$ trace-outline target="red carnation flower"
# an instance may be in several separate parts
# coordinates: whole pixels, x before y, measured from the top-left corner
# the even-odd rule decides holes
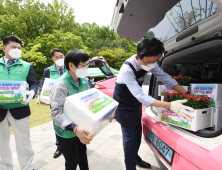
[[[208,103],[210,100],[209,99],[205,99],[206,102]]]

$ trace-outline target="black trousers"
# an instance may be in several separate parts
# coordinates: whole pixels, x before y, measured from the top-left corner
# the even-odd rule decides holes
[[[56,138],[56,143],[55,143],[57,147],[57,149],[60,149],[58,138],[55,132]]]
[[[121,125],[122,130],[123,142],[124,151],[125,159],[126,170],[136,170],[136,160],[140,161],[141,159],[138,154],[138,153],[140,146],[141,142],[142,128],[141,124],[138,124],[137,126],[130,128],[126,128],[122,126]]]
[[[57,138],[59,142],[60,148],[61,151],[66,161],[65,164],[66,170],[76,170],[78,164],[79,164],[80,170],[89,170],[87,156],[87,150],[86,145],[81,143],[78,137],[76,137],[68,139],[62,138],[57,135]]]

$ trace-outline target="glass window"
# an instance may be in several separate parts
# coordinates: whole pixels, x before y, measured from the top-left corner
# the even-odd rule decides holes
[[[101,68],[106,75],[108,75],[112,74],[108,67],[103,64],[102,64]]]
[[[179,33],[183,31],[193,25],[211,16],[216,13],[219,9],[211,0],[182,0],[178,3],[171,9],[166,13],[164,18],[156,27],[152,28],[146,33],[144,37],[149,38],[157,38],[163,42],[167,41]]]
[[[201,80],[202,78],[202,70],[201,66],[202,68],[201,64],[193,64],[190,68],[187,74],[187,76],[192,78],[193,79]]]
[[[181,73],[182,67],[183,69],[183,64],[175,64],[174,67],[174,71],[176,76],[180,75]]]
[[[218,76],[219,76],[220,64],[204,64],[204,70],[206,79],[209,79],[214,78]]]

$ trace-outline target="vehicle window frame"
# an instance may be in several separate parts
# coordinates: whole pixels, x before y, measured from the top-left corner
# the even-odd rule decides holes
[[[144,36],[146,38],[156,38],[165,43],[174,37],[202,21],[217,14],[220,9],[212,0],[206,0],[208,1],[201,0],[201,3],[198,4],[198,1],[195,2],[191,0],[189,2],[186,0],[181,0],[165,14],[163,20],[158,23],[155,27],[149,29]],[[169,30],[173,29],[175,31],[174,32]],[[197,9],[197,8],[199,4],[199,9]],[[168,28],[166,29],[161,29],[163,28]],[[206,3],[205,5],[202,3]],[[188,8],[186,7],[189,6]],[[198,12],[200,13],[195,13]],[[165,27],[162,26],[164,25]]]

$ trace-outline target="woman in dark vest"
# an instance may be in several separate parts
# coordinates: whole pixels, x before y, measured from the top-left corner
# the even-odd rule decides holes
[[[136,170],[136,164],[142,167],[146,168],[150,168],[152,166],[150,164],[144,161],[139,157],[138,152],[140,146],[141,140],[142,128],[141,124],[142,108],[142,103],[146,106],[153,106],[165,108],[169,109],[177,113],[180,117],[188,119],[193,118],[192,114],[188,113],[185,109],[193,111],[193,109],[181,104],[187,101],[183,101],[165,102],[156,100],[150,96],[145,95],[142,90],[142,84],[146,75],[150,72],[155,76],[159,78],[167,87],[175,90],[182,94],[187,92],[173,79],[166,73],[161,69],[157,63],[157,59],[164,53],[163,43],[158,40],[154,38],[152,39],[142,39],[139,43],[137,47],[137,53],[124,62],[122,66],[118,75],[114,92],[114,99],[120,103],[116,111],[116,120],[121,124],[123,139],[124,152],[125,158],[126,170]]]

